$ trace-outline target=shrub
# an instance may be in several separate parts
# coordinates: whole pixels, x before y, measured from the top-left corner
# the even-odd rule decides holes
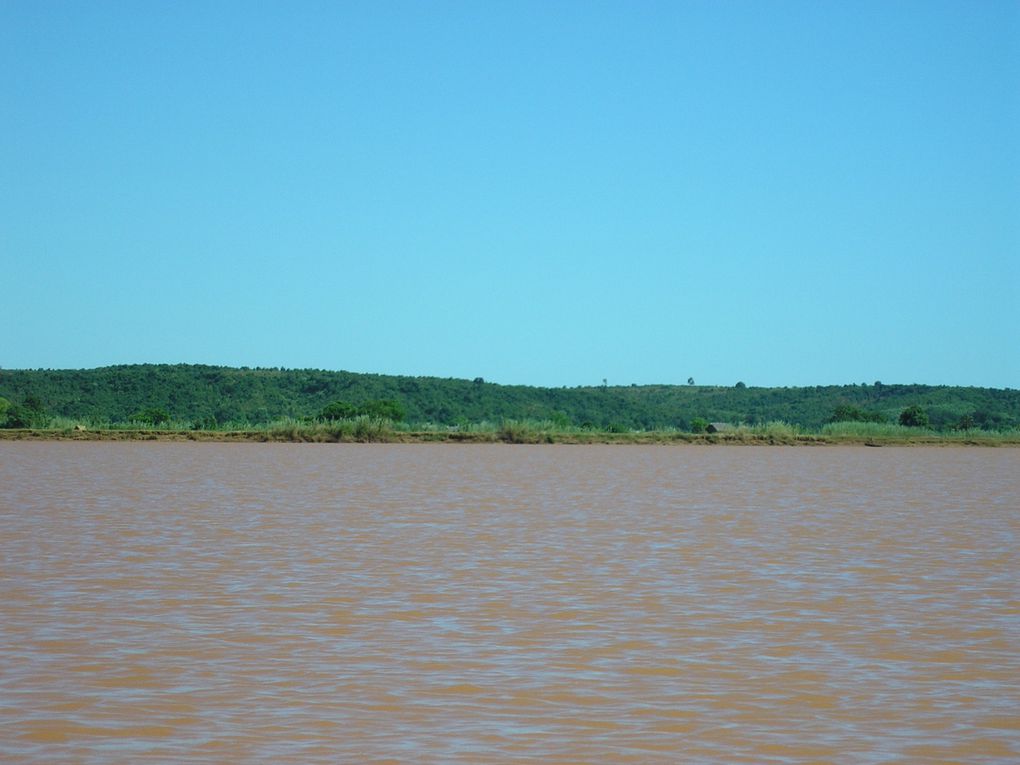
[[[398,401],[391,399],[385,399],[383,400],[375,400],[367,402],[361,409],[361,413],[373,418],[390,420],[396,422],[403,420],[406,414],[404,408]]]
[[[211,415],[206,416],[196,420],[192,424],[192,430],[216,430],[218,426],[218,423],[215,417]]]
[[[957,430],[962,430],[964,431],[973,429],[975,426],[974,418],[970,415],[962,415],[957,422],[955,426]]]
[[[155,407],[151,407],[133,414],[129,418],[131,421],[139,424],[151,426],[156,426],[164,424],[170,421],[170,415],[166,410]]]
[[[2,426],[6,428],[16,429],[33,427],[36,419],[33,412],[22,406],[16,405],[11,405],[6,411],[6,415],[3,421]]]
[[[21,405],[11,403],[7,398],[0,398],[0,427],[15,429],[39,427],[44,427],[49,419],[45,413],[40,399],[33,395],[27,395]]]
[[[332,421],[352,419],[360,417],[365,417],[396,422],[402,421],[406,415],[404,408],[398,401],[391,399],[383,399],[381,400],[371,400],[360,406],[356,406],[345,401],[335,401],[324,407],[315,418],[321,421]]]
[[[358,412],[357,408],[347,402],[339,401],[334,401],[323,408],[317,416],[316,419],[324,421],[347,419],[357,416]]]
[[[842,404],[837,406],[828,421],[833,422],[884,422],[885,418],[882,414],[874,412],[868,412],[850,404]]]
[[[912,405],[902,411],[899,417],[899,424],[908,427],[926,428],[929,424],[929,418],[927,413],[919,405]]]

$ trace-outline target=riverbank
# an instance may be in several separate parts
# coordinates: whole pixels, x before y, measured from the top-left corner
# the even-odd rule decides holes
[[[0,429],[0,441],[124,441],[330,443],[451,443],[474,444],[495,443],[518,444],[620,444],[767,445],[806,446],[855,445],[876,447],[883,446],[1020,446],[1020,431],[997,432],[969,431],[944,433],[906,428],[834,428],[812,433],[784,424],[736,428],[732,432],[696,433],[677,431],[656,431],[616,432],[548,427],[532,423],[508,423],[490,427],[414,429],[394,426],[384,421],[357,421],[337,423],[280,424],[264,427],[207,430],[106,428]]]

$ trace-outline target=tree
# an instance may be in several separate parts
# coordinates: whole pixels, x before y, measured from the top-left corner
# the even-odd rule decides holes
[[[151,407],[135,413],[130,416],[130,420],[143,425],[156,426],[164,424],[170,421],[171,417],[169,413],[165,410],[157,407]]]
[[[881,413],[875,412],[867,412],[854,405],[845,403],[837,406],[834,410],[828,422],[884,422],[885,418]]]
[[[6,420],[7,411],[11,408],[11,403],[7,398],[0,397],[0,425]]]
[[[689,377],[687,381],[687,384],[691,386],[695,385],[695,381],[693,377]]]
[[[921,428],[928,427],[929,423],[929,418],[925,410],[918,405],[913,405],[903,410],[899,417],[899,424],[908,427],[917,427]]]
[[[735,384],[734,388],[742,390],[747,388],[746,384],[743,381],[739,381]]]
[[[968,430],[973,429],[975,425],[974,418],[970,415],[964,415],[957,421],[956,428],[959,430]]]
[[[315,419],[326,421],[352,418],[358,415],[358,410],[352,405],[346,402],[340,401],[334,401],[322,409]]]
[[[192,426],[192,430],[216,430],[218,426],[218,423],[216,419],[213,415],[206,415],[193,422]]]
[[[362,413],[374,418],[391,420],[396,422],[404,419],[406,412],[404,408],[398,401],[391,399],[384,399],[382,400],[375,400],[367,402],[361,409]]]
[[[828,421],[833,422],[860,421],[861,410],[859,408],[849,404],[840,404],[835,409]]]
[[[710,424],[706,419],[700,417],[696,417],[691,420],[690,429],[692,433],[702,433],[707,431]]]
[[[41,401],[36,395],[27,395],[21,405],[15,404],[4,398],[0,400],[6,403],[6,408],[0,403],[0,408],[4,410],[0,415],[0,423],[3,427],[15,429],[38,427],[45,423],[45,412]]]
[[[15,404],[8,407],[5,418],[2,422],[2,427],[14,429],[29,428],[34,427],[34,415],[27,408]]]
[[[570,427],[571,421],[568,415],[561,411],[554,411],[549,418],[558,428],[565,428]]]

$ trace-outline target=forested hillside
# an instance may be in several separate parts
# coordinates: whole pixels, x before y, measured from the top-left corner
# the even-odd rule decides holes
[[[55,417],[79,419],[95,423],[116,423],[164,417],[204,428],[236,423],[260,424],[284,418],[315,418],[325,412],[375,412],[414,423],[457,424],[527,418],[605,429],[696,429],[709,422],[757,424],[777,420],[814,429],[833,419],[860,419],[895,422],[906,407],[919,406],[935,428],[977,427],[987,429],[1020,427],[1020,390],[888,384],[778,388],[673,385],[554,388],[507,386],[473,380],[360,374],[341,371],[236,368],[190,365],[132,365],[83,370],[0,370],[0,421],[13,428]]]

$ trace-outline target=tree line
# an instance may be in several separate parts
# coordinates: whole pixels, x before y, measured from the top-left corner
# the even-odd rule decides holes
[[[0,425],[8,427],[44,427],[56,417],[102,424],[133,423],[156,426],[172,422],[206,429],[242,424],[260,425],[285,418],[303,420],[369,417],[453,426],[472,423],[532,419],[568,426],[616,430],[693,429],[719,423],[755,425],[778,421],[814,429],[833,421],[887,422],[938,429],[975,428],[998,430],[1020,427],[1020,390],[885,383],[773,388],[738,383],[732,386],[678,385],[611,386],[607,384],[556,388],[495,384],[478,377],[473,379],[397,376],[308,369],[238,368],[198,365],[125,365],[83,370],[0,370]]]

